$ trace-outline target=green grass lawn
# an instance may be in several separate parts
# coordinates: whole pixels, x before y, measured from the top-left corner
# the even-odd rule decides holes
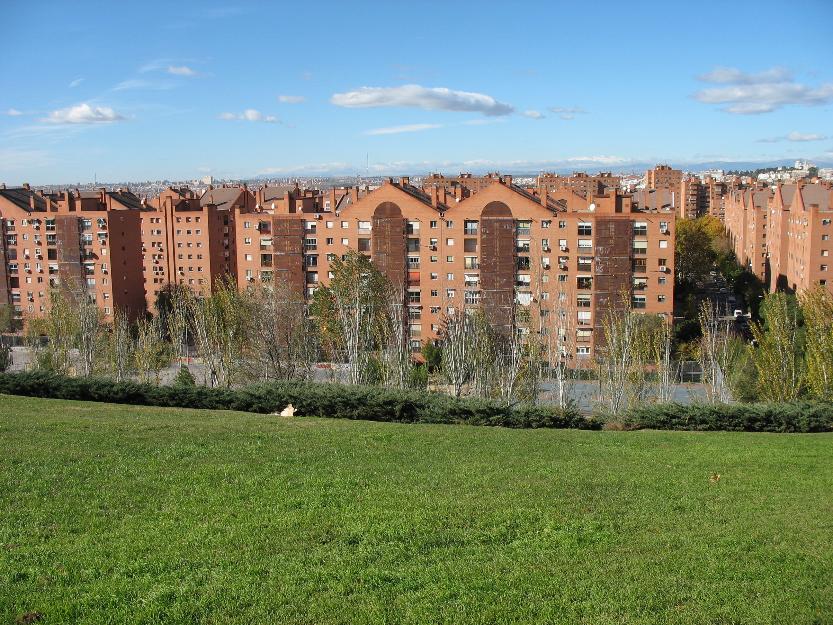
[[[139,407],[0,396],[0,623],[13,623],[27,613],[40,613],[42,623],[450,623],[675,623],[833,623],[833,435],[533,430],[390,424]]]

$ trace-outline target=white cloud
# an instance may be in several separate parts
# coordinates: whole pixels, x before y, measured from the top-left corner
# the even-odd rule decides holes
[[[699,76],[698,79],[704,82],[719,84],[758,84],[787,82],[792,81],[792,75],[787,69],[780,67],[775,67],[756,74],[754,73],[745,73],[736,68],[724,67],[720,66],[709,72]]]
[[[443,127],[443,124],[420,123],[421,124],[413,124],[379,128],[366,131],[364,134],[369,135],[386,135],[413,132],[417,132],[431,129],[435,129]]]
[[[178,66],[171,65],[167,67],[167,73],[178,76],[192,77],[197,75],[196,71],[189,67],[184,65]]]
[[[607,165],[621,165],[629,162],[629,159],[616,156],[602,155],[598,155],[596,156],[584,156],[572,157],[565,159],[566,162],[571,163],[589,163]]]
[[[113,91],[138,90],[166,90],[173,89],[174,85],[172,83],[161,81],[155,81],[139,79],[129,79],[119,83],[113,87]]]
[[[254,122],[273,123],[279,123],[279,120],[275,116],[265,115],[261,112],[255,109],[247,109],[239,114],[228,112],[224,112],[219,115],[219,119],[226,120],[237,120]]]
[[[698,77],[701,80],[724,86],[706,88],[696,92],[693,97],[701,103],[724,105],[720,108],[728,113],[741,114],[759,114],[771,112],[789,105],[811,106],[824,104],[833,100],[833,83],[828,83],[813,87],[795,82],[790,73],[782,68],[774,68],[755,74],[745,73],[737,69],[720,67],[709,73]]]
[[[54,124],[102,124],[115,122],[124,120],[126,118],[109,107],[99,106],[93,107],[86,103],[82,104],[53,111],[43,121]]]
[[[21,111],[14,108],[10,108],[4,113],[8,116],[16,117],[17,116],[21,116],[25,114]]]
[[[522,115],[528,118],[538,120],[546,118],[541,112],[534,110],[527,110],[522,113]]]
[[[306,100],[304,96],[294,95],[278,95],[278,102],[286,104],[297,104],[302,103]]]
[[[495,116],[506,115],[515,111],[512,106],[498,101],[489,95],[472,92],[456,91],[441,87],[429,88],[411,84],[395,87],[362,87],[353,91],[334,94],[331,98],[331,103],[338,106],[349,108],[400,107],[431,110],[479,112],[485,115]]]
[[[73,80],[68,84],[69,88],[75,88],[79,86],[84,80],[84,78],[78,78]]]
[[[757,140],[760,143],[773,143],[785,141],[796,142],[806,142],[819,141],[827,139],[827,136],[815,133],[802,133],[794,131],[786,135],[766,138]]]
[[[565,120],[570,120],[574,119],[576,115],[581,114],[586,114],[587,111],[579,107],[550,107],[549,110],[554,113],[557,114],[560,119]]]

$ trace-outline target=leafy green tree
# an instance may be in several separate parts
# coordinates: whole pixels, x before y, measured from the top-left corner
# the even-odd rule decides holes
[[[800,300],[806,331],[806,380],[809,394],[818,400],[833,401],[833,293],[818,284],[801,294]]]
[[[179,370],[172,383],[173,386],[180,387],[193,387],[197,385],[193,375],[185,364],[181,364]]]
[[[766,295],[762,309],[762,314],[765,324],[754,324],[752,329],[756,344],[754,356],[758,382],[758,393],[761,399],[768,401],[788,401],[796,399],[800,396],[805,377],[802,345],[800,337],[800,322],[799,311],[794,298],[783,293],[778,292]]]
[[[704,279],[712,268],[718,256],[712,245],[712,237],[709,233],[706,223],[699,219],[691,220],[684,219],[677,222],[675,247],[677,279],[681,282],[694,282]]]
[[[429,373],[434,373],[441,367],[442,359],[442,349],[431,341],[426,341],[423,345],[421,352],[424,359],[428,374]]]

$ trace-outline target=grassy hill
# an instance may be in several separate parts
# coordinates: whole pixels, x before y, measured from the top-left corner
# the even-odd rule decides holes
[[[42,623],[512,623],[833,623],[833,435],[534,430],[391,424],[123,406],[0,396],[0,624],[40,616]]]

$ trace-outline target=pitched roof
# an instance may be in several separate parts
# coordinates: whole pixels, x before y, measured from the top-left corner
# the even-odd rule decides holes
[[[205,206],[209,204],[213,204],[219,208],[229,208],[233,207],[244,191],[241,187],[219,187],[207,190],[200,198],[200,205]]]
[[[809,184],[801,187],[801,192],[802,198],[805,208],[809,209],[810,205],[818,205],[819,210],[829,210],[833,209],[833,202],[830,200],[833,193],[830,189],[818,184]]]
[[[35,210],[41,211],[46,210],[46,201],[43,197],[31,190],[22,187],[12,188],[0,189],[0,196],[19,207],[27,211],[31,212],[32,208],[30,202],[32,197],[34,197],[35,203]]]
[[[113,192],[108,192],[108,196],[126,208],[139,210],[145,208],[140,198],[130,191],[117,191]]]

